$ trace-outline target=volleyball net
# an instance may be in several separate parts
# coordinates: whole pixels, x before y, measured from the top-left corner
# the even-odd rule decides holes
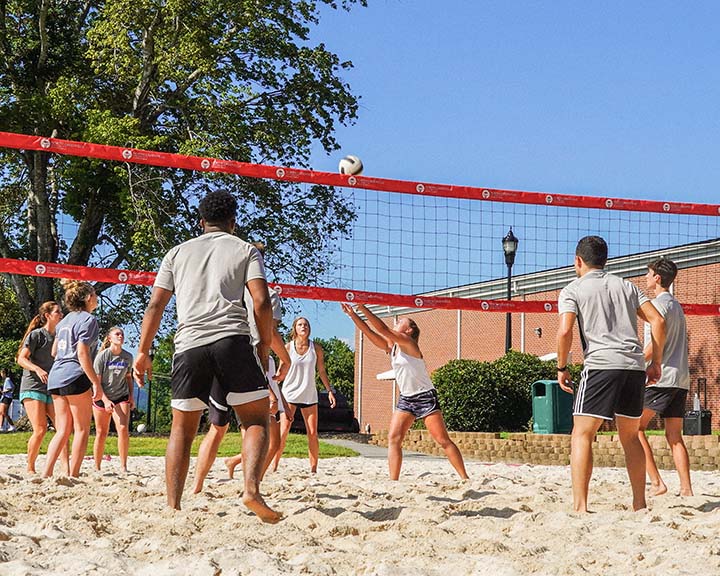
[[[317,187],[330,191],[355,215],[346,231],[333,237],[315,257],[328,260],[313,284],[302,284],[285,269],[273,269],[271,257],[267,259],[271,284],[285,298],[358,302],[402,308],[430,308],[500,312],[556,313],[555,292],[573,278],[572,261],[578,239],[589,234],[605,237],[610,248],[609,270],[632,279],[644,275],[648,261],[666,255],[693,276],[678,295],[688,315],[720,316],[716,289],[720,275],[720,205],[700,204],[532,192],[406,181],[314,171],[33,136],[0,132],[0,148],[44,152],[56,156],[92,159],[119,166],[147,166],[160,178],[163,170],[206,172],[209,187],[215,184],[214,177],[223,175],[225,188],[230,177],[240,186],[245,178],[268,181],[279,200],[271,206],[255,206],[257,221],[262,221],[263,209],[276,214],[302,201],[307,209],[324,209],[313,204]],[[151,286],[155,272],[107,267],[113,261],[111,245],[87,266],[73,266],[63,263],[0,258],[0,272],[17,275],[74,278],[125,286]],[[511,227],[519,243],[512,271],[511,300],[507,300],[506,264],[501,241]],[[80,231],[77,219],[59,213],[58,232],[68,244]],[[283,205],[283,190],[293,188],[292,199]],[[166,251],[158,245],[156,263]],[[314,257],[304,252],[298,259]],[[303,227],[302,218],[293,225]]]

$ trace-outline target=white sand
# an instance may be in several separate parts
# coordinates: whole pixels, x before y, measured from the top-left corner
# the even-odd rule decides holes
[[[649,500],[649,511],[629,512],[630,490],[624,470],[596,469],[591,488],[592,515],[572,515],[569,470],[564,467],[522,466],[468,462],[469,482],[458,481],[446,460],[406,460],[400,482],[388,481],[385,461],[357,457],[322,460],[316,477],[307,473],[307,460],[285,459],[277,473],[269,475],[262,487],[269,503],[287,516],[276,526],[262,524],[239,503],[241,480],[228,481],[222,463],[218,460],[201,495],[185,494],[181,513],[165,507],[162,458],[130,458],[131,474],[119,476],[117,458],[105,463],[103,473],[90,472],[91,462],[85,462],[81,480],[31,478],[24,473],[25,456],[0,456],[0,575],[178,575],[375,574],[393,576],[488,574],[493,576],[536,575],[720,574],[720,474],[694,472],[695,498],[678,498],[675,472],[664,473],[671,493]]]

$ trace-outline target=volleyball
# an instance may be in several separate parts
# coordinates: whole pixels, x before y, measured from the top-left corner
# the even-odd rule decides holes
[[[137,432],[140,433],[144,433],[146,429],[146,425],[142,423],[136,427]]]
[[[340,160],[338,168],[341,174],[358,175],[362,173],[363,169],[363,164],[361,160],[356,156],[352,155],[348,155]]]

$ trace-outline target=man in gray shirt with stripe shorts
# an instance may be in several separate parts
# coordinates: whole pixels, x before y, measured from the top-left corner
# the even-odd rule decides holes
[[[134,366],[135,378],[139,383],[147,372],[151,378],[152,363],[149,354],[151,344],[158,330],[163,312],[174,293],[178,319],[171,379],[173,420],[166,452],[166,477],[168,505],[179,510],[190,461],[190,450],[203,411],[211,401],[232,406],[246,430],[243,446],[244,488],[242,502],[265,522],[277,522],[281,516],[266,505],[258,489],[267,447],[269,396],[265,374],[268,364],[268,353],[272,330],[272,309],[261,255],[254,246],[234,236],[237,200],[227,191],[208,192],[199,205],[203,235],[171,248],[162,261],[142,323],[140,344]],[[259,333],[257,344],[253,345],[244,298],[246,287],[253,299],[255,322]]]
[[[586,236],[577,243],[574,264],[578,278],[561,291],[558,301],[560,324],[557,339],[558,383],[564,391],[574,393],[567,364],[573,337],[573,327],[577,318],[584,359],[584,367],[574,403],[571,449],[571,469],[574,511],[587,512],[588,489],[592,473],[592,443],[603,421],[615,418],[619,437],[625,453],[626,465],[633,492],[633,510],[646,508],[645,491],[645,457],[638,433],[643,407],[645,381],[654,382],[660,377],[662,354],[665,338],[664,320],[646,296],[632,283],[604,271],[608,250],[606,242],[598,236]],[[652,360],[646,370],[642,347],[637,334],[637,316],[650,323],[653,346]]]
[[[639,438],[645,451],[647,472],[651,483],[651,495],[656,496],[667,493],[667,487],[663,481],[656,466],[653,453],[644,431],[652,418],[657,414],[665,420],[665,435],[673,456],[674,463],[680,479],[680,495],[685,496],[693,496],[690,475],[689,456],[682,437],[686,400],[690,384],[688,339],[685,315],[680,304],[669,291],[677,274],[677,266],[670,259],[660,258],[648,264],[648,271],[645,277],[647,289],[655,292],[655,298],[651,301],[666,321],[666,339],[663,353],[662,374],[658,381],[645,389],[645,405],[640,424]],[[646,325],[645,338],[645,359],[651,359],[653,352],[653,344],[650,337],[649,326]]]

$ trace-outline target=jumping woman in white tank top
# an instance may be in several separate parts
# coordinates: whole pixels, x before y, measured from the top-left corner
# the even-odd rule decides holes
[[[311,472],[316,473],[319,455],[318,424],[318,393],[315,382],[316,371],[328,393],[331,408],[335,407],[336,401],[325,368],[323,351],[320,345],[310,340],[310,324],[306,318],[300,317],[294,321],[291,332],[291,340],[286,345],[291,361],[290,368],[284,381],[282,392],[289,404],[289,414],[281,416],[281,443],[275,456],[273,470],[277,469],[296,410],[300,408],[305,423]]]
[[[393,329],[388,328],[386,324],[361,304],[357,307],[367,319],[367,325],[349,304],[342,304],[342,309],[373,344],[391,354],[391,363],[395,373],[395,380],[400,390],[400,397],[392,417],[388,437],[388,461],[390,477],[393,481],[399,478],[402,462],[402,443],[409,429],[417,419],[422,419],[435,442],[441,446],[453,467],[464,480],[468,478],[462,455],[448,434],[440,408],[437,393],[429,377],[423,357],[418,344],[420,330],[414,321],[406,317],[397,320]]]

